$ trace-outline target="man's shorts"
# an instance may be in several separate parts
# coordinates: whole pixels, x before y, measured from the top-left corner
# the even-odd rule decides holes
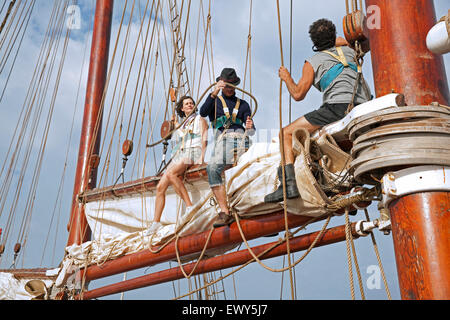
[[[331,104],[325,103],[317,110],[311,112],[304,115],[307,121],[313,125],[320,126],[324,126],[329,124],[340,120],[345,117],[345,114],[349,104],[347,103],[341,103]]]

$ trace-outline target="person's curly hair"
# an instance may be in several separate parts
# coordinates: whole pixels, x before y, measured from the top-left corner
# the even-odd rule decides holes
[[[335,46],[336,38],[336,28],[334,24],[330,20],[324,19],[319,19],[310,26],[309,31],[310,37],[314,45],[312,50],[316,52],[321,51],[331,48]]]
[[[191,99],[193,102],[195,106],[196,104],[193,98],[189,96],[184,96],[180,98],[176,105],[176,109],[175,110],[179,117],[180,116],[182,118],[186,117],[186,115],[184,111],[182,111],[183,104],[184,100],[189,99]]]

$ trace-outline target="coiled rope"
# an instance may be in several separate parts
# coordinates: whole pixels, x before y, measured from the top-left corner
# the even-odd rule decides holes
[[[167,137],[171,136],[174,132],[184,125],[185,121],[186,122],[188,118],[187,116],[186,119],[180,124],[171,131],[163,138],[156,142],[151,144],[147,144],[147,148],[152,148],[166,140],[167,140]],[[258,108],[258,104],[256,98],[250,93],[243,89],[239,88],[232,84],[228,83],[226,84],[248,95],[252,98],[255,103],[255,108],[251,114],[251,118],[253,118]],[[211,84],[203,93],[198,101],[202,101],[207,92],[217,84],[217,82]],[[194,108],[193,112],[197,112],[199,103],[197,103]]]

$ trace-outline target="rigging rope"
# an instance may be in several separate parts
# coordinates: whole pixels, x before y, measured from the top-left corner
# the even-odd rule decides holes
[[[69,154],[73,133],[79,98],[79,96],[81,89],[81,85],[85,68],[84,68],[86,61],[86,55],[89,42],[87,36],[83,52],[82,65],[81,67],[76,97],[74,105],[74,110],[72,116],[71,127],[69,135],[69,139],[67,143],[67,147],[63,170],[61,177],[55,202],[52,212],[52,215],[42,253],[40,265],[43,265],[44,258],[46,251],[48,240],[49,240],[58,204],[59,202],[58,216],[57,216],[55,236],[53,246],[53,253],[51,261],[52,265],[54,265],[55,254],[57,243],[57,239],[59,227],[59,223],[61,214],[62,198],[65,182],[66,171],[68,164],[68,160]],[[92,16],[90,24],[92,27],[94,21]],[[93,0],[92,2],[92,8],[94,5]]]
[[[349,215],[348,208],[346,208],[345,215],[345,224],[346,244],[346,248],[347,258],[349,277],[351,293],[352,300],[355,300],[355,294],[353,276],[353,269],[351,255],[350,250],[350,239],[351,235],[350,232],[350,228]]]
[[[281,159],[282,175],[283,197],[283,206],[285,218],[285,232],[288,233],[289,232],[287,220],[287,208],[286,185],[285,161],[284,146],[284,139],[282,119],[282,88],[283,82],[280,78],[279,95],[279,117],[280,139],[280,149]],[[280,9],[279,4],[279,0],[277,0],[277,8],[278,26],[280,46],[281,61],[281,65],[284,66],[284,59],[282,39],[281,24]],[[290,253],[289,239],[287,239],[287,251],[289,268],[291,285],[291,295],[293,300],[295,298],[294,294],[293,285],[293,278],[291,266]]]
[[[392,300],[391,296],[386,277],[383,266],[381,260],[380,254],[378,248],[373,232],[370,233],[372,243],[373,245],[377,260],[380,270],[385,288],[387,295],[389,300]],[[369,214],[367,208],[364,209],[364,210],[367,221],[371,221],[370,220]]]
[[[16,145],[11,159],[9,168],[2,185],[1,193],[3,194],[0,215],[6,203],[7,197],[12,181],[12,174],[18,163],[26,133],[28,132],[30,138],[23,153],[23,163],[20,170],[18,182],[8,218],[6,236],[3,241],[6,242],[14,222],[18,208],[18,204],[21,197],[21,191],[31,157],[31,153],[38,128],[38,120],[40,119],[44,109],[44,104],[47,94],[54,64],[59,48],[64,23],[65,9],[68,5],[68,1],[64,2],[56,2],[54,6],[47,30],[32,80],[30,84],[14,135],[10,145],[10,151],[12,145]],[[28,197],[25,203],[25,207],[18,235],[18,240],[16,247],[22,243],[25,251],[37,188],[49,131],[63,65],[68,42],[68,33],[66,33],[66,37],[57,77],[55,81],[55,86],[49,108],[39,151],[37,155],[32,179],[29,189]],[[23,121],[19,135],[17,129],[21,120]],[[36,107],[34,111],[34,116],[32,116],[33,107]],[[2,174],[6,164],[7,159],[2,169]],[[14,256],[17,257],[19,251],[16,251]],[[40,75],[38,79],[38,69]]]
[[[243,87],[245,90],[247,71],[247,67],[249,63],[249,67],[250,81],[249,79],[250,85],[250,92],[252,92],[252,76],[251,55],[251,44],[252,34],[251,30],[252,22],[252,16],[253,0],[250,0],[249,27],[247,39],[247,44],[246,55],[244,71]],[[244,94],[241,96],[244,97]]]
[[[352,300],[355,300],[355,292],[353,278],[353,270],[352,257],[350,251],[352,252],[355,263],[355,267],[357,274],[360,291],[362,299],[365,300],[365,297],[363,289],[362,279],[356,255],[352,233],[350,229],[351,227],[349,219],[349,210],[346,206],[345,213],[345,218],[346,240],[347,258],[351,292]]]
[[[15,4],[16,0],[12,0],[9,5],[6,15],[1,25],[0,26],[0,34],[1,34],[6,23],[13,8]]]
[[[13,48],[20,33],[22,28],[25,21],[26,19],[25,27],[23,30],[22,35],[19,42],[14,58],[11,64],[11,67],[8,73],[2,93],[0,97],[0,102],[2,102],[7,88],[9,83],[10,78],[16,64],[16,61],[23,43],[24,37],[28,28],[31,16],[34,8],[35,2],[35,0],[33,0],[28,8],[24,18],[22,21],[21,25],[18,32],[17,33],[15,39],[11,48],[7,55],[2,55],[5,57],[4,60],[4,64],[2,68],[2,71],[5,66],[6,66],[7,60]]]
[[[224,276],[216,280],[212,283],[210,283],[198,289],[201,290],[208,286],[212,285],[217,282],[229,276],[234,274],[247,266],[251,263],[256,261],[254,257],[244,264],[233,270]],[[332,216],[328,216],[327,220],[324,225],[323,229],[316,238],[311,245],[300,259],[295,263],[297,264],[303,260],[309,253],[313,248],[318,239],[320,238],[322,233],[328,224]],[[285,237],[282,239],[280,239],[274,244],[256,256],[256,259],[259,259],[266,254],[286,241],[288,239]],[[303,229],[311,222],[319,218],[313,218],[295,231],[294,234],[299,231]],[[186,294],[173,299],[176,300],[183,298],[193,293],[194,292],[190,292]]]

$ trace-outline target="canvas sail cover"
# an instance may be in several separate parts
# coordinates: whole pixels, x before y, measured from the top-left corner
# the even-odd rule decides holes
[[[108,260],[146,249],[152,246],[160,245],[172,240],[177,236],[182,237],[210,230],[217,217],[219,210],[206,179],[191,184],[187,181],[186,185],[194,205],[189,210],[170,188],[167,193],[165,209],[161,220],[162,226],[155,233],[149,234],[146,230],[152,221],[155,202],[155,192],[131,197],[87,203],[85,209],[86,215],[93,234],[93,240],[81,245],[74,245],[67,248],[64,267],[66,271],[61,273],[56,284],[61,285],[67,277],[67,272],[72,272],[79,267],[83,267],[87,264],[101,264]],[[230,206],[243,218],[272,213],[283,209],[283,203],[269,204],[264,203],[264,196],[274,191],[278,186],[277,169],[281,160],[277,138],[269,143],[254,143],[247,152],[243,154],[236,165],[225,172],[226,189]],[[306,131],[295,131],[293,145],[296,156],[295,167],[297,184],[302,197],[287,201],[287,208],[290,213],[306,216],[317,217],[327,212],[326,206],[329,201],[313,174],[311,165],[313,160],[311,146],[327,157],[327,172],[338,175],[345,171],[350,162],[348,154],[339,149],[331,136],[325,135],[318,139],[312,140]],[[205,252],[207,257],[223,253],[236,247],[232,246]]]

